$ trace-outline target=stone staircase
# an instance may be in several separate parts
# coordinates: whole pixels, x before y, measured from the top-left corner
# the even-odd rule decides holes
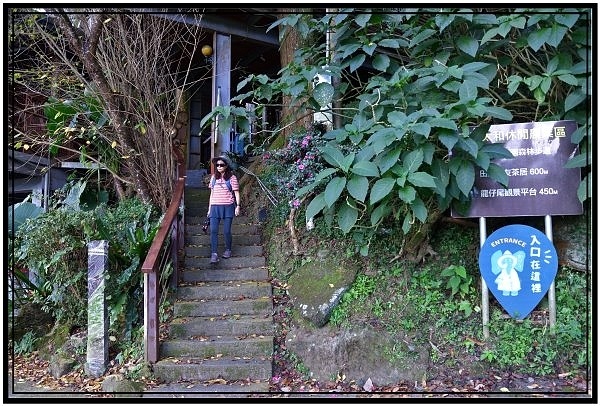
[[[252,224],[246,216],[235,217],[232,228],[233,240],[232,257],[228,259],[220,258],[219,264],[210,264],[210,236],[202,232],[202,224],[206,214],[209,189],[185,187],[185,264],[178,285],[174,305],[174,316],[168,327],[168,337],[161,339],[160,360],[154,364],[154,375],[175,390],[178,384],[184,392],[268,392],[272,369],[273,339],[274,330],[273,317],[272,290],[263,252],[260,225]],[[222,231],[219,236],[219,253],[224,252]]]

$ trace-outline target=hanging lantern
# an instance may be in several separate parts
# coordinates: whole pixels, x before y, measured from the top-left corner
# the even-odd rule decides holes
[[[202,45],[201,51],[203,56],[208,57],[212,55],[213,50],[211,46],[209,45],[204,45],[203,47]]]

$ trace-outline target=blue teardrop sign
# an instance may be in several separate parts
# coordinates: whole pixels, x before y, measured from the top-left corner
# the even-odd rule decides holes
[[[510,225],[498,229],[489,236],[482,247],[479,256],[479,265],[482,276],[493,295],[510,316],[517,319],[523,319],[536,307],[548,290],[556,275],[558,267],[558,260],[556,250],[552,243],[545,234],[532,227],[524,225]]]

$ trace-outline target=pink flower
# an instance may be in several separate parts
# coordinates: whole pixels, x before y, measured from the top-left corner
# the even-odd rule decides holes
[[[305,165],[304,164],[300,164],[299,166],[298,164],[298,169],[301,171],[305,169]]]

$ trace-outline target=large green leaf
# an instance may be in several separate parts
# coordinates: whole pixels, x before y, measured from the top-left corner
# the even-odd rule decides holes
[[[420,187],[435,188],[435,182],[433,176],[425,172],[414,172],[408,174],[407,180],[415,186]]]
[[[353,57],[349,62],[350,72],[354,72],[355,71],[360,67],[361,67],[365,60],[366,56],[366,55],[361,53]]]
[[[478,41],[470,37],[463,36],[458,38],[456,42],[457,47],[462,51],[470,56],[475,57],[477,53],[479,46]]]
[[[416,191],[412,186],[408,185],[399,188],[398,193],[399,198],[403,201],[409,204],[416,198]]]
[[[379,153],[383,151],[388,146],[397,139],[397,129],[389,127],[386,127],[375,131],[367,141],[367,145],[372,145],[375,153]]]
[[[379,176],[379,170],[376,164],[370,161],[359,161],[351,167],[350,171],[358,175],[373,177]]]
[[[8,232],[11,236],[14,228],[15,233],[24,222],[28,219],[32,219],[37,217],[43,213],[43,209],[28,201],[24,201],[19,203],[12,205],[8,207]]]
[[[433,127],[438,127],[452,130],[457,131],[457,127],[456,122],[452,120],[447,118],[439,117],[435,117],[429,121],[429,124]]]
[[[398,161],[403,148],[399,146],[392,149],[389,149],[379,156],[376,161],[379,168],[381,174],[383,174],[393,167]]]
[[[446,192],[446,188],[448,185],[450,180],[450,176],[447,164],[443,160],[437,159],[432,162],[431,167],[431,172],[434,178],[436,186],[436,191],[441,197],[445,197]]]
[[[316,187],[322,183],[325,179],[338,171],[336,168],[326,168],[318,173],[313,181],[307,185],[306,185],[299,189],[296,193],[296,197],[300,197],[311,191]]]
[[[380,179],[376,181],[371,189],[370,198],[370,204],[373,204],[383,199],[389,195],[396,181],[394,178],[386,177]]]
[[[332,207],[333,205],[341,195],[346,185],[346,177],[333,177],[329,182],[326,187],[324,194],[325,203],[328,207]]]
[[[313,198],[308,205],[306,211],[306,219],[307,221],[313,218],[320,212],[324,209],[326,205],[324,197],[324,192],[323,192]]]
[[[411,204],[411,210],[414,216],[418,219],[423,223],[425,223],[427,219],[427,209],[424,203],[421,199],[417,197]]]
[[[476,99],[478,94],[478,89],[473,83],[469,81],[464,81],[461,85],[459,89],[459,94],[460,102],[465,104]]]
[[[469,162],[463,160],[459,163],[458,170],[455,176],[457,184],[460,190],[465,196],[469,196],[469,194],[474,184],[475,174],[474,166]]]
[[[453,131],[445,130],[439,130],[438,133],[438,138],[446,148],[449,151],[453,149],[458,140],[458,136],[457,132]]]
[[[390,64],[390,59],[387,55],[383,54],[377,54],[373,59],[372,64],[374,68],[380,71],[385,72],[389,66]]]
[[[344,156],[341,150],[334,145],[329,143],[322,147],[321,150],[323,159],[328,162],[331,166],[339,168],[343,168],[344,164]]]
[[[499,183],[504,186],[508,186],[508,182],[509,180],[508,176],[503,168],[498,165],[494,163],[490,163],[490,164],[487,170],[487,173],[490,178],[495,180]]]
[[[577,195],[580,202],[584,202],[589,196],[587,192],[592,190],[591,177],[587,174],[584,179],[579,185],[577,191]]]
[[[375,226],[380,223],[383,219],[391,213],[391,208],[385,201],[383,202],[382,202],[378,205],[372,210],[370,219],[373,226]]]
[[[578,89],[568,95],[565,100],[564,104],[564,108],[565,112],[566,112],[572,109],[577,106],[585,100],[586,100],[587,96],[584,92]]]
[[[338,224],[343,233],[346,234],[350,231],[355,224],[358,218],[358,210],[354,207],[348,203],[344,203],[346,204],[342,204],[338,212]]]
[[[512,113],[506,109],[501,107],[493,106],[488,106],[486,109],[489,115],[496,118],[501,119],[499,120],[511,121],[513,117]]]
[[[571,168],[586,167],[590,162],[590,157],[586,154],[579,154],[568,160],[564,166],[564,168]]]
[[[364,203],[368,190],[369,181],[365,176],[352,175],[348,181],[346,187],[350,195],[357,200]]]
[[[479,147],[476,141],[470,138],[460,138],[458,142],[458,146],[462,149],[468,153],[474,158],[476,158],[478,154],[479,148]]]
[[[403,165],[404,169],[408,172],[416,172],[419,168],[423,162],[424,157],[422,149],[418,149],[410,152],[403,158]]]
[[[480,150],[480,152],[483,152],[489,155],[491,159],[498,158],[506,158],[510,159],[514,158],[513,154],[505,147],[503,143],[489,143],[483,145]]]
[[[551,28],[543,28],[532,32],[528,35],[527,40],[528,44],[533,50],[537,52],[549,39],[551,35]]]
[[[568,28],[562,25],[558,24],[553,24],[553,25],[550,30],[550,34],[546,42],[550,45],[556,48],[560,44],[568,30]]]

